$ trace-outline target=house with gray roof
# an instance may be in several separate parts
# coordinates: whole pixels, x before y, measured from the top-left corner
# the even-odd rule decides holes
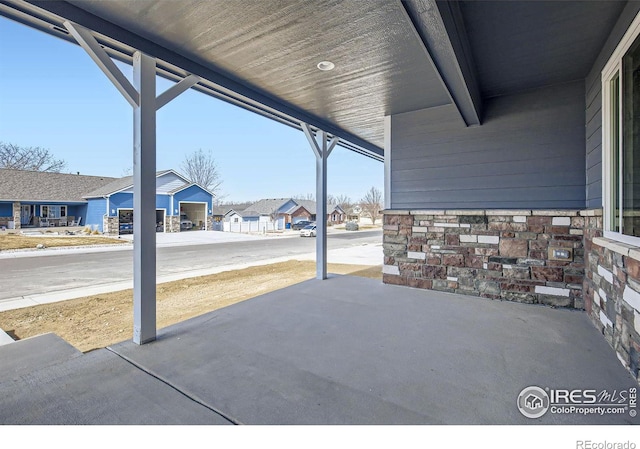
[[[11,228],[53,226],[62,226],[73,224],[85,225],[104,233],[114,235],[133,232],[133,176],[118,178],[1,169],[0,174],[0,225]],[[156,230],[170,232],[191,229],[212,229],[212,212],[213,194],[206,189],[173,170],[163,170],[156,173]]]
[[[87,192],[95,190],[113,182],[118,178],[72,174],[6,169],[0,169],[0,226],[7,228],[37,227],[50,224],[59,225],[75,223],[80,219],[82,225],[86,220],[88,201],[84,196]]]
[[[254,203],[247,206],[244,210],[232,209],[227,212],[226,217],[229,221],[237,223],[243,222],[271,223],[275,221],[275,229],[279,230],[283,230],[300,221],[316,221],[316,202],[312,200],[305,200],[289,198],[272,198],[268,199],[262,199]],[[346,218],[345,212],[337,205],[328,204],[328,209],[327,220],[329,224],[336,224],[344,222]]]

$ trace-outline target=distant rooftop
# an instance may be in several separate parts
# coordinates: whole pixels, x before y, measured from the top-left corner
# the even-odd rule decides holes
[[[118,178],[99,176],[92,176],[76,174],[43,172],[8,169],[0,169],[0,200],[9,201],[19,201],[86,202],[84,195],[88,192],[102,188]]]

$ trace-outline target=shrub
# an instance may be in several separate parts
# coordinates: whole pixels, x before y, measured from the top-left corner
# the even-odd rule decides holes
[[[346,222],[345,229],[348,231],[355,231],[359,230],[359,226],[357,223],[353,222],[348,222],[347,224]]]

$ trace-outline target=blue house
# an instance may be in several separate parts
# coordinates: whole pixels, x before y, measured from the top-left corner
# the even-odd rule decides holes
[[[212,212],[213,194],[206,189],[191,181],[173,170],[157,171],[156,178],[156,231],[161,232],[177,232],[191,229],[212,230]],[[87,223],[97,225],[99,230],[106,234],[130,233],[133,229],[133,176],[128,176],[116,180],[91,191],[84,196],[88,203],[87,208]]]
[[[55,226],[82,225],[88,224],[87,219],[88,201],[82,196],[87,192],[97,189],[116,180],[115,178],[74,174],[54,173],[6,169],[0,169],[0,227],[13,229]]]
[[[15,229],[31,227],[67,226],[71,225],[88,226],[103,233],[113,235],[132,232],[133,224],[133,176],[117,178],[17,170],[0,169],[0,227]],[[190,229],[212,230],[212,211],[213,193],[172,170],[157,172],[156,183],[156,230],[160,232],[177,232]]]

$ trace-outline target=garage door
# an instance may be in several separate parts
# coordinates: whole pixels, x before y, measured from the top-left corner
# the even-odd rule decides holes
[[[180,202],[180,212],[181,216],[186,215],[187,219],[191,221],[194,225],[193,229],[206,229],[206,219],[207,215],[206,213],[207,207],[207,203],[202,203]]]
[[[133,209],[118,209],[119,225],[119,234],[133,234]],[[165,226],[165,209],[156,209],[156,232],[164,232]]]

